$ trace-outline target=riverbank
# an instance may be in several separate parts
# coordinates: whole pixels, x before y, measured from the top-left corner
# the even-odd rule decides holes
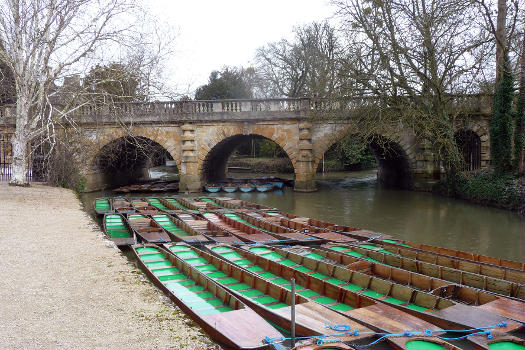
[[[525,179],[524,174],[513,174],[497,175],[487,170],[475,173],[467,173],[459,174],[453,177],[442,180],[435,185],[433,189],[434,193],[454,198],[466,200],[470,202],[514,211],[519,213],[525,216]]]
[[[82,209],[79,201],[70,190],[37,185],[28,188],[12,187],[0,182],[0,259],[2,266],[0,273],[0,302],[2,306],[0,314],[0,334],[3,349],[68,349],[80,347],[94,349],[221,349],[159,291],[154,287],[134,265],[105,239],[99,228]]]

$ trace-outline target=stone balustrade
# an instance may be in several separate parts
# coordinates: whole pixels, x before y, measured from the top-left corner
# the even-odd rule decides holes
[[[365,96],[366,97],[358,97],[334,99],[304,98],[249,99],[229,100],[207,100],[140,102],[120,103],[112,105],[85,105],[77,108],[69,114],[76,122],[85,123],[93,123],[137,122],[149,123],[157,121],[177,122],[230,119],[237,120],[244,120],[282,118],[300,119],[307,116],[310,111],[342,111],[341,117],[351,116],[353,110],[377,107],[381,104],[378,98]],[[493,96],[488,94],[477,94],[475,95],[447,95],[447,106],[450,111],[471,114],[491,114]],[[0,110],[0,124],[14,125],[15,106],[2,106]]]

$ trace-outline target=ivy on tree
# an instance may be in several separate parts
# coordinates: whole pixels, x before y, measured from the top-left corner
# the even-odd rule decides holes
[[[506,56],[504,62],[502,76],[495,91],[493,115],[490,123],[491,137],[491,159],[495,172],[500,174],[511,170],[512,148],[512,115],[513,85],[513,78],[510,69],[509,58]]]

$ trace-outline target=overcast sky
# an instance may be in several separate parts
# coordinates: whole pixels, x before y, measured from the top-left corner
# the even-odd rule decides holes
[[[293,27],[315,21],[320,21],[331,16],[334,11],[327,0],[266,0],[262,1],[246,0],[196,0],[192,1],[152,0],[149,4],[152,13],[162,21],[172,24],[178,33],[174,55],[170,60],[167,72],[170,80],[180,93],[192,93],[195,88],[206,83],[211,71],[219,69],[225,65],[249,67],[257,48],[267,43],[286,37],[290,38]]]

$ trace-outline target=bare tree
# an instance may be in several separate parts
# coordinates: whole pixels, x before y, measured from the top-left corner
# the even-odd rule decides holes
[[[496,76],[496,87],[501,74],[503,63],[503,59],[507,54],[512,61],[514,57],[515,64],[513,65],[517,70],[519,66],[520,44],[524,35],[523,30],[525,20],[524,9],[522,5],[520,8],[518,0],[496,0],[480,0],[475,0],[477,4],[485,22],[486,30],[493,35],[496,48],[496,64],[495,68]],[[513,55],[510,54],[515,51]]]
[[[10,184],[17,185],[27,185],[26,179],[28,147],[31,141],[43,135],[53,128],[54,123],[67,116],[71,109],[64,109],[52,103],[51,96],[56,91],[55,83],[86,63],[102,45],[115,40],[129,29],[124,17],[135,7],[124,0],[107,0],[103,1],[89,0],[0,0],[0,41],[4,44],[0,49],[0,61],[8,67],[14,74],[16,97],[16,129],[13,139],[13,174]]]
[[[283,40],[269,44],[258,49],[256,56],[256,72],[266,84],[262,89],[266,95],[274,97],[278,96],[297,97],[315,94],[321,97],[334,94],[338,88],[340,67],[339,60],[342,55],[342,48],[337,37],[335,29],[326,22],[320,23],[315,22],[305,26],[296,28],[293,41]]]
[[[474,84],[484,71],[486,57],[491,47],[491,38],[481,25],[476,24],[476,10],[468,0],[401,0],[364,2],[359,0],[335,0],[334,4],[338,7],[338,13],[343,22],[347,40],[347,50],[350,60],[346,67],[350,78],[355,80],[352,91],[348,91],[348,95],[377,96],[391,113],[380,113],[373,118],[364,115],[363,123],[371,127],[387,123],[397,124],[402,123],[413,130],[421,139],[428,140],[448,170],[455,170],[461,159],[455,143],[453,130],[454,116],[446,107],[452,102],[453,94],[472,92],[476,88]]]

